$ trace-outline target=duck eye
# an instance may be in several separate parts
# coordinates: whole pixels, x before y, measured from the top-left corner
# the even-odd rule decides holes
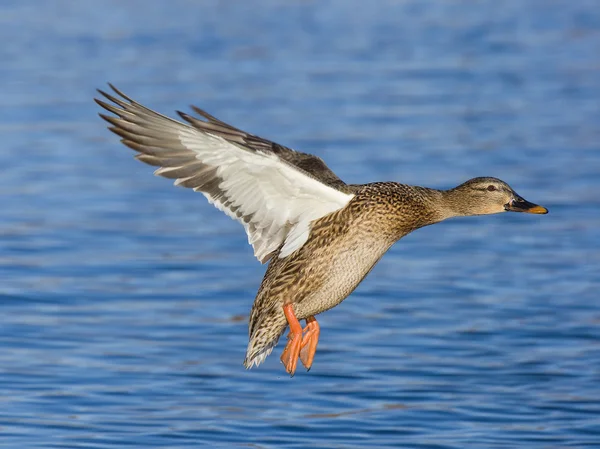
[[[489,185],[487,188],[487,190],[491,192],[491,191],[495,191],[497,190],[495,186],[493,185]]]

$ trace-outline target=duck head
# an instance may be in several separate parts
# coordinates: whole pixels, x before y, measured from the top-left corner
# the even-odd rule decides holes
[[[478,177],[470,180],[460,185],[453,189],[446,191],[447,202],[451,210],[457,215],[476,215],[493,214],[507,211],[537,214],[544,214],[548,213],[548,209],[527,201],[519,195],[506,183],[499,179],[490,177]]]

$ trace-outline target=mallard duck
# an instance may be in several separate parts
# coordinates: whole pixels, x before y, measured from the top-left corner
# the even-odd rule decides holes
[[[320,328],[315,316],[340,304],[359,284],[388,249],[402,237],[417,229],[452,217],[492,214],[508,211],[546,214],[548,209],[524,200],[506,183],[493,177],[477,177],[449,190],[440,190],[391,182],[380,182],[361,185],[348,185],[335,175],[319,157],[302,153],[240,130],[193,106],[200,118],[178,111],[185,123],[169,118],[141,105],[110,85],[117,96],[98,90],[109,103],[96,99],[97,103],[115,116],[99,115],[111,125],[109,129],[122,138],[121,142],[136,151],[138,160],[159,167],[154,174],[175,180],[174,184],[200,191],[214,206],[242,224],[258,261],[269,264],[253,305],[249,320],[249,340],[244,365],[248,369],[263,362],[271,352],[289,325],[290,332],[281,359],[287,372],[293,377],[299,359],[307,370],[311,368],[319,340]],[[307,326],[301,327],[300,320],[305,320]]]

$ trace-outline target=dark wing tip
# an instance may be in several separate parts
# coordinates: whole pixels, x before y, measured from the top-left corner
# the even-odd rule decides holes
[[[97,89],[97,92],[105,99],[109,101],[118,105],[120,100],[114,97],[110,94],[100,89]],[[94,97],[94,101],[99,105],[105,109],[110,110],[107,106],[112,106],[107,103],[101,99],[95,98]]]
[[[97,98],[92,99],[100,106],[104,108],[104,106],[106,103],[101,100]]]
[[[117,118],[112,116],[107,115],[102,112],[99,112],[98,115],[104,120],[114,125],[116,124]],[[103,107],[102,102],[98,100],[95,101]]]
[[[190,115],[182,111],[178,110],[176,110],[177,115],[183,119],[187,121],[189,121],[191,117]]]
[[[108,99],[116,105],[110,104],[100,99],[94,98],[94,101],[101,107],[105,110],[114,114],[120,117],[122,117],[125,112],[125,104],[120,100],[113,98],[108,94],[106,94]],[[100,114],[101,117],[106,120],[109,121],[106,115]],[[121,106],[120,108],[116,106],[115,105]]]
[[[98,88],[98,89],[95,90],[101,95],[105,97],[109,96],[108,95],[106,92]]]
[[[193,124],[199,122],[203,122],[194,117],[189,114],[182,111],[177,110],[176,113],[184,120],[193,125]]]
[[[129,97],[120,90],[113,85],[112,83],[108,82],[109,87],[119,96],[124,99],[133,104],[135,101]]]
[[[117,96],[117,97],[101,89],[96,89],[97,92],[106,99],[118,105],[122,106],[124,99],[131,104],[135,104],[135,101],[126,95],[112,84],[107,82],[108,85],[113,91]],[[104,107],[99,101],[101,101],[95,98],[94,100],[101,106]]]
[[[211,121],[217,123],[224,124],[225,126],[225,123],[210,114],[204,110],[194,105],[190,105],[190,108],[195,112],[209,121]],[[232,126],[230,125],[226,125],[230,127]]]

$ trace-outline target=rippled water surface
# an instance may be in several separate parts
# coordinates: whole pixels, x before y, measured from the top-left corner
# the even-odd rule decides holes
[[[600,9],[595,1],[330,1],[199,2],[195,1],[7,1],[0,3],[0,411],[0,448],[242,447],[271,448],[335,447],[480,448],[600,447]],[[255,261],[241,227],[207,204],[203,197],[156,177],[106,130],[91,99],[108,80],[150,106],[168,114],[194,103],[243,129],[322,157],[348,183],[391,180],[446,189],[474,176],[495,176],[506,180],[524,197],[551,209],[547,216],[514,214],[458,219],[419,230],[394,246],[355,293],[338,307],[320,316],[321,338],[313,370],[288,378],[278,360],[282,343],[260,368],[246,371],[242,365],[247,339],[247,317],[265,268]]]

